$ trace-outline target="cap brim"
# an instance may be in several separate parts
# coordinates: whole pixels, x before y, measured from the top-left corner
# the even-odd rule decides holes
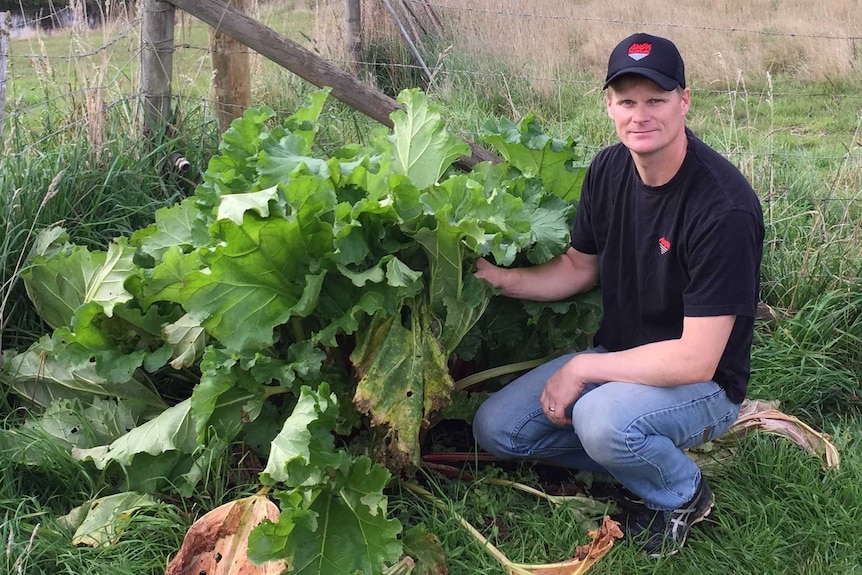
[[[665,91],[673,91],[681,84],[676,80],[659,72],[649,68],[635,66],[619,70],[607,79],[602,89],[606,89],[612,82],[621,76],[627,74],[633,74],[645,77],[655,83]]]

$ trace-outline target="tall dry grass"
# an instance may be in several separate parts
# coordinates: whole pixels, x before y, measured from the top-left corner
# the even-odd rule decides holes
[[[859,15],[862,11],[860,0],[655,0],[649,3],[620,0],[430,0],[445,23],[456,50],[498,57],[537,78],[558,76],[561,70],[587,71],[597,77],[604,76],[608,53],[619,40],[632,33],[642,31],[667,37],[677,43],[685,58],[691,83],[703,88],[726,81],[726,68],[744,71],[751,78],[765,77],[766,72],[802,80],[837,80],[857,75],[862,67],[862,42],[859,38]],[[390,18],[380,0],[363,0],[366,34],[392,33]]]

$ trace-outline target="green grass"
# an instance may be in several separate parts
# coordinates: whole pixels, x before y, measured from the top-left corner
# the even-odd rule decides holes
[[[659,560],[648,558],[636,549],[620,543],[589,572],[597,574],[642,573],[722,575],[728,573],[758,575],[788,573],[809,574],[859,574],[862,552],[858,545],[858,525],[862,517],[862,488],[858,479],[862,473],[862,439],[859,434],[862,418],[841,418],[828,428],[843,455],[839,471],[823,471],[819,460],[784,439],[756,432],[740,438],[726,437],[719,442],[732,453],[720,462],[704,466],[704,472],[715,492],[716,506],[708,518],[694,529],[685,549],[679,555]],[[392,497],[392,505],[407,525],[420,522],[439,537],[448,554],[450,573],[504,573],[494,559],[456,523],[453,512],[465,517],[514,562],[547,563],[569,559],[575,546],[587,542],[586,531],[576,527],[580,518],[569,508],[554,506],[541,499],[479,480],[473,483],[434,476],[428,482],[432,491],[447,503],[444,511],[405,491]],[[519,480],[536,483],[534,475],[527,469],[515,472]]]
[[[695,86],[689,125],[738,165],[756,186],[764,205],[767,233],[763,267],[763,300],[776,311],[776,320],[758,323],[753,352],[751,396],[782,401],[782,408],[831,434],[843,457],[840,471],[823,471],[818,460],[782,439],[757,433],[723,442],[727,457],[705,469],[716,495],[716,508],[679,556],[656,562],[621,544],[594,568],[593,573],[862,575],[858,528],[862,520],[862,346],[860,229],[862,177],[858,79],[801,84],[785,77],[755,85]],[[62,221],[77,242],[96,248],[151,221],[153,212],[190,192],[217,146],[219,134],[206,99],[210,74],[206,52],[186,47],[177,53],[181,111],[175,135],[151,146],[136,137],[134,106],[127,98],[137,85],[137,37],[111,44],[109,51],[91,49],[104,45],[106,35],[97,32],[13,43],[13,54],[34,54],[31,62],[13,59],[9,102],[28,111],[7,117],[4,155],[0,157],[0,269],[0,341],[3,349],[24,347],[46,330],[28,302],[20,280],[21,264],[37,230]],[[26,465],[3,431],[0,440],[0,574],[161,573],[193,518],[225,501],[254,490],[253,475],[236,477],[236,462],[217,458],[197,492],[187,500],[168,493],[164,505],[134,516],[117,544],[106,549],[76,548],[58,518],[89,498],[110,493],[114,485],[60,448],[42,450],[40,460]],[[486,481],[504,472],[485,469],[477,483],[428,476],[418,478],[447,504],[443,510],[393,485],[389,509],[408,527],[422,522],[442,541],[450,574],[504,573],[496,561],[453,520],[452,511],[465,516],[514,561],[535,562],[562,560],[587,539],[583,518],[538,498]],[[552,134],[581,136],[585,157],[616,139],[595,80],[572,71],[537,89],[522,71],[484,56],[452,53],[432,92],[456,132],[475,140],[486,118],[533,113]],[[289,114],[312,88],[274,65],[262,64],[254,83],[255,101]],[[334,100],[327,105],[317,145],[324,150],[363,140],[376,125]],[[261,19],[300,41],[313,20],[312,11],[267,7]],[[94,87],[92,68],[106,64],[104,100],[111,103],[100,138],[94,138],[85,95]],[[183,21],[177,40],[193,47],[207,46],[207,27],[191,19]],[[164,162],[171,151],[183,151],[194,165],[188,180],[164,172]],[[536,469],[525,465],[505,476],[530,484],[539,484]],[[386,78],[396,91],[411,74]],[[67,60],[56,56],[84,52],[93,56]]]
[[[188,516],[178,507],[165,504],[137,514],[129,519],[117,544],[103,548],[77,547],[72,542],[73,532],[59,522],[59,518],[90,498],[102,495],[107,488],[65,450],[36,432],[24,432],[24,439],[29,448],[25,453],[38,454],[38,463],[27,465],[21,458],[22,452],[14,448],[15,440],[3,430],[0,434],[0,532],[0,572],[5,575],[108,574],[126,574],[131,575],[164,573],[166,558],[178,548],[189,522]]]

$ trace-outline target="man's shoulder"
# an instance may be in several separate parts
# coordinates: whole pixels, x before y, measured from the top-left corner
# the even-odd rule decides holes
[[[747,178],[728,158],[689,132],[689,151],[697,165],[697,173],[701,179],[701,185],[697,187],[702,193],[712,196],[716,195],[728,203],[727,207],[732,209],[759,208],[760,202],[755,191]]]

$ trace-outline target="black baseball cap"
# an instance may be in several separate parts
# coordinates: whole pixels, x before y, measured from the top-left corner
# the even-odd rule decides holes
[[[607,75],[603,88],[605,90],[612,81],[625,74],[636,74],[650,79],[663,89],[669,91],[686,86],[683,60],[676,46],[668,39],[643,33],[637,33],[626,38],[615,47],[609,58]]]

